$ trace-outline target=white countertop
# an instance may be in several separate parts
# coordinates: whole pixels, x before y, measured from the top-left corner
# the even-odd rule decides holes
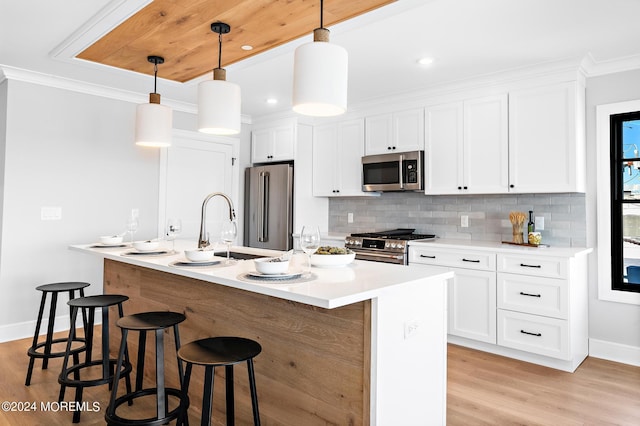
[[[520,246],[498,242],[452,239],[445,239],[437,238],[432,240],[415,240],[408,242],[409,246],[437,247],[459,249],[469,249],[481,251],[488,251],[500,253],[525,253],[529,255],[555,256],[570,257],[589,253],[594,249],[581,247],[555,247],[542,245],[538,247],[524,246]]]
[[[312,273],[318,276],[316,280],[301,283],[249,282],[239,279],[240,275],[255,271],[253,260],[241,260],[230,266],[187,268],[176,267],[168,265],[177,260],[186,260],[183,253],[184,249],[192,249],[196,247],[196,241],[176,240],[176,254],[159,256],[126,256],[122,254],[132,250],[130,247],[118,248],[92,248],[95,244],[72,245],[70,249],[125,263],[249,291],[329,309],[375,298],[404,284],[418,280],[440,280],[454,277],[452,272],[434,273],[420,269],[399,265],[357,260],[345,267],[331,268],[312,267]],[[307,257],[303,254],[295,254],[290,264],[290,270],[307,270]],[[260,254],[271,256],[281,252],[243,247],[232,247],[232,251]],[[217,255],[225,257],[225,252],[216,249]]]

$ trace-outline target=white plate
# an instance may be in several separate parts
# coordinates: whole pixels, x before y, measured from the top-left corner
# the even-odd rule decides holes
[[[302,272],[291,272],[276,274],[264,274],[256,271],[252,271],[247,273],[248,276],[256,278],[269,279],[293,279],[298,278],[302,276]]]
[[[125,247],[129,245],[125,243],[110,244],[107,244],[99,242],[94,244],[93,243],[93,247],[100,248],[110,248]]]
[[[315,254],[311,255],[311,263],[313,266],[328,267],[340,267],[345,266],[353,262],[355,258],[355,253],[350,253],[348,254],[337,254],[317,255]]]

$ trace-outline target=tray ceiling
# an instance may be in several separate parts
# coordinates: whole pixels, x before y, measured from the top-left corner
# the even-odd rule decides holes
[[[312,30],[320,25],[320,0],[155,0],[78,54],[78,58],[140,73],[153,74],[153,65],[146,60],[148,55],[164,56],[165,62],[158,67],[158,76],[170,80],[185,82],[205,74],[217,66],[218,56],[218,34],[211,32],[210,23],[221,20],[231,26],[231,32],[223,35],[222,63],[224,67],[306,35],[311,39]],[[326,0],[324,4],[324,26],[328,27],[393,2],[396,0]],[[253,46],[253,50],[242,50],[245,45]]]

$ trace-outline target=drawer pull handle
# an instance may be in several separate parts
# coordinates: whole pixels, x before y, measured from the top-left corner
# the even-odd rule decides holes
[[[480,260],[475,260],[463,258],[462,261],[466,262],[479,263],[480,263]]]
[[[537,268],[541,268],[541,265],[530,265],[521,263],[520,266],[522,267]]]
[[[420,257],[423,258],[427,258],[434,259],[437,257],[435,256],[421,254]]]
[[[528,332],[524,330],[520,330],[521,333],[524,334],[530,335],[538,337],[541,337],[541,333],[536,333]]]
[[[525,296],[536,297],[540,298],[542,296],[539,294],[533,294],[522,292],[521,292],[518,294]]]

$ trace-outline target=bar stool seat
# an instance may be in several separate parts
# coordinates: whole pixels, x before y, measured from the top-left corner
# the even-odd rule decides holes
[[[193,364],[205,366],[205,375],[201,425],[211,425],[214,373],[214,367],[219,366],[225,366],[226,400],[226,414],[227,426],[235,425],[235,418],[233,365],[243,362],[247,363],[250,391],[251,395],[254,425],[260,425],[253,359],[261,352],[262,348],[260,344],[250,339],[239,337],[224,336],[201,339],[182,346],[178,352],[178,357],[187,363],[183,384],[183,392],[187,395]]]
[[[105,294],[78,298],[69,301],[68,305],[72,308],[71,319],[73,325],[76,321],[78,309],[82,309],[88,311],[88,318],[86,330],[86,342],[85,361],[68,366],[72,342],[75,337],[75,327],[71,328],[67,342],[67,348],[58,382],[61,386],[59,397],[59,403],[63,400],[66,387],[74,387],[76,391],[75,396],[76,406],[80,408],[82,401],[82,393],[84,388],[108,384],[110,389],[115,375],[114,371],[117,360],[109,358],[109,307],[118,306],[119,318],[123,317],[122,303],[129,299],[125,295]],[[101,338],[102,344],[101,359],[92,360],[93,340],[93,331],[95,316],[95,311],[101,307],[102,321],[102,334]],[[126,360],[118,371],[120,378],[125,377],[128,392],[131,391],[130,373],[132,368],[127,351],[125,347],[125,356]],[[81,372],[96,366],[102,366],[102,375],[97,378],[82,378]],[[80,419],[80,412],[78,408],[73,414],[73,422],[78,423]]]
[[[179,389],[165,387],[164,364],[164,330],[173,327],[176,350],[176,354],[180,347],[178,324],[187,319],[183,314],[169,311],[144,312],[122,317],[116,323],[121,329],[122,334],[121,343],[113,386],[109,405],[105,417],[107,424],[117,426],[156,426],[166,424],[172,420],[181,419],[188,407],[189,403],[188,397]],[[136,383],[134,392],[129,391],[121,397],[117,397],[117,391],[119,374],[124,358],[127,337],[130,330],[139,332],[138,353],[136,369]],[[150,395],[156,395],[156,416],[142,419],[134,419],[126,418],[116,413],[117,408],[126,402],[131,405],[135,399]],[[156,343],[156,387],[143,389],[144,366],[147,331],[155,331]],[[169,410],[168,403],[168,396],[173,396],[179,400],[178,404],[173,410]],[[183,379],[183,370],[181,361],[176,357],[180,384]]]
[[[32,346],[26,351],[30,359],[25,382],[26,387],[30,385],[35,359],[42,358],[42,369],[47,369],[49,359],[63,357],[66,352],[62,351],[52,352],[52,346],[58,344],[67,342],[68,338],[53,338],[58,293],[68,292],[69,299],[74,299],[77,290],[80,297],[84,297],[84,288],[88,287],[90,284],[86,282],[61,282],[41,285],[35,289],[42,292],[41,300]],[[38,342],[47,296],[50,292],[51,296],[50,306],[46,337],[43,342]],[[77,363],[78,354],[86,349],[85,341],[85,337],[76,337],[73,342],[81,342],[80,346],[77,345],[70,350]],[[83,310],[83,324],[86,330],[87,322],[85,313]],[[75,324],[71,323],[70,327],[74,328]]]

